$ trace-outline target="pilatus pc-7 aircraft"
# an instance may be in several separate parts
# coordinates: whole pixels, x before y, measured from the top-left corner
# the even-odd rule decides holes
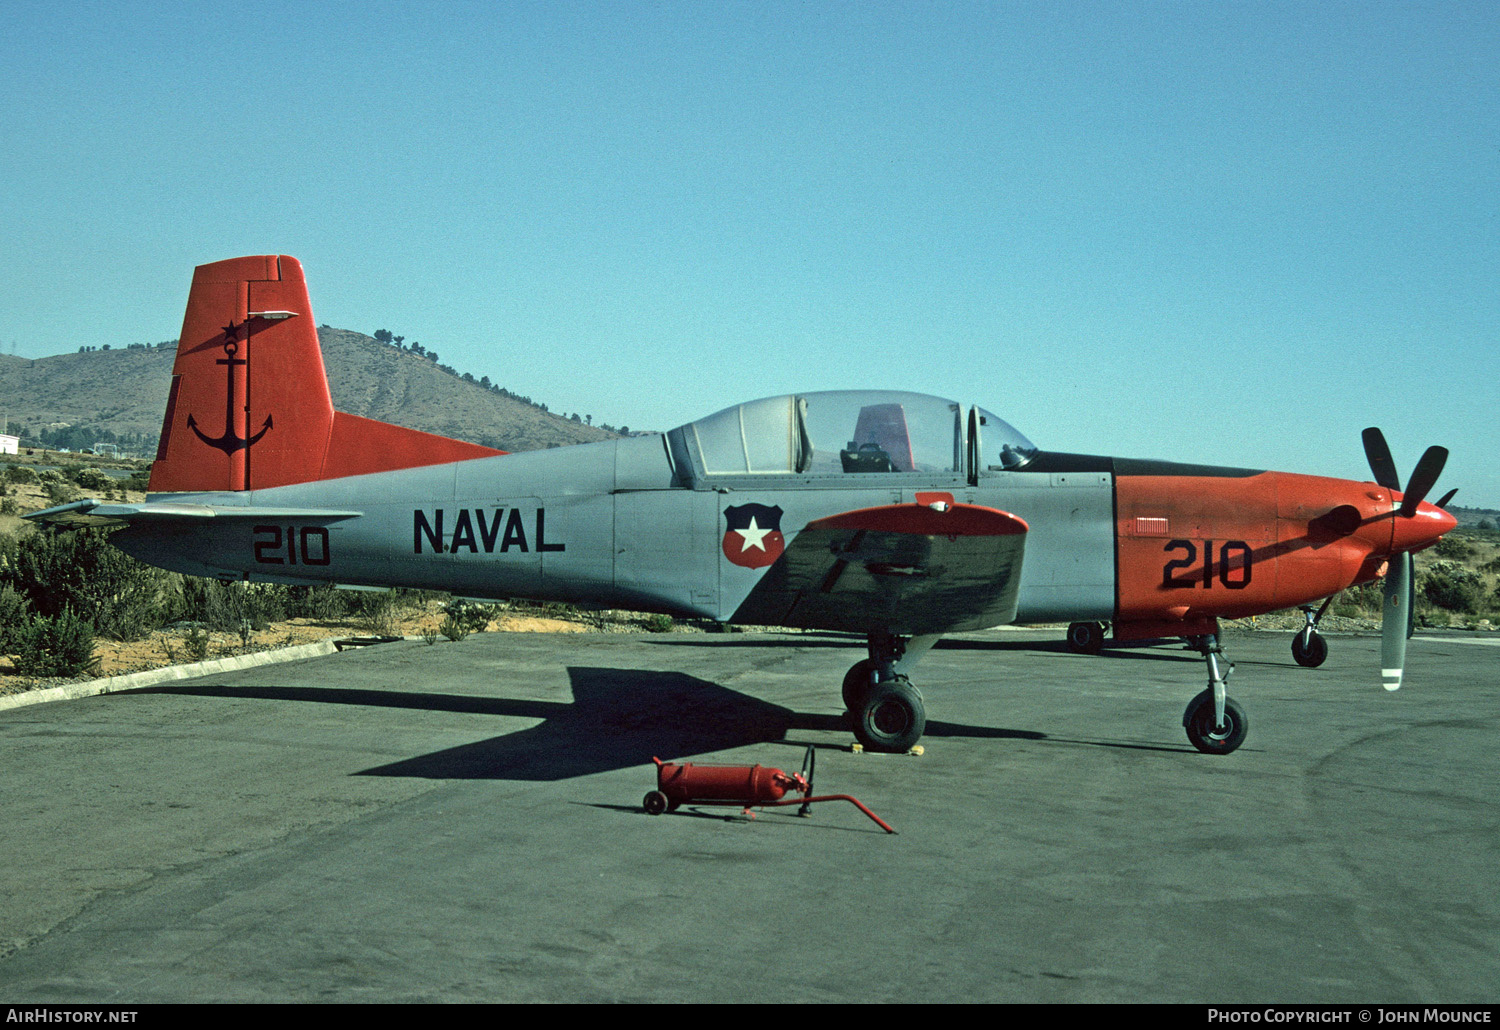
[[[1226,693],[1217,621],[1302,605],[1309,617],[1294,649],[1314,664],[1325,653],[1314,605],[1345,588],[1384,576],[1383,675],[1387,689],[1399,687],[1409,627],[1412,555],[1456,526],[1450,514],[1423,500],[1441,472],[1447,451],[1429,448],[1403,491],[1380,431],[1364,434],[1374,482],[1043,451],[986,408],[913,393],[861,391],[796,394],[743,403],[661,434],[514,455],[333,410],[301,264],[288,256],[256,256],[203,265],[195,271],[147,499],[138,505],[78,501],[31,516],[53,523],[120,525],[111,541],[140,560],[183,573],[232,580],[440,589],[463,597],[556,599],[748,624],[816,628],[865,635],[869,653],[845,675],[841,689],[858,739],[870,750],[907,751],[925,731],[925,703],[910,677],[919,659],[943,634],[1011,623],[1073,623],[1069,634],[1083,647],[1097,646],[1107,622],[1115,641],[1183,637],[1206,658],[1208,683],[1182,717],[1190,741],[1205,753],[1229,753],[1246,737],[1247,716]]]

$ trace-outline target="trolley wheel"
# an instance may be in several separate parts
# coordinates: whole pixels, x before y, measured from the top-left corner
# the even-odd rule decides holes
[[[1224,726],[1215,726],[1213,692],[1206,689],[1191,701],[1183,715],[1184,726],[1189,740],[1197,750],[1206,754],[1221,755],[1231,753],[1243,743],[1248,731],[1248,717],[1242,708],[1232,699],[1225,697]]]
[[[644,795],[643,808],[646,813],[654,816],[662,814],[668,810],[670,806],[669,798],[662,792],[653,790]]]

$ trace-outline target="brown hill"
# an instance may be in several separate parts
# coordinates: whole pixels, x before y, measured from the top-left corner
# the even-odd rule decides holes
[[[532,450],[611,438],[615,434],[546,412],[534,405],[497,393],[443,369],[428,359],[377,341],[363,334],[324,327],[319,332],[335,408],[354,414],[513,451]],[[175,350],[169,347],[101,350],[31,359],[0,355],[0,417],[23,426],[34,436],[45,426],[61,423],[107,429],[122,438],[139,437],[141,454],[151,456],[168,396]]]
[[[20,423],[30,435],[55,422],[107,428],[119,435],[136,434],[153,438],[159,433],[169,387],[174,356],[173,350],[135,349],[66,354],[32,360],[13,356],[0,356],[0,413],[10,422]]]

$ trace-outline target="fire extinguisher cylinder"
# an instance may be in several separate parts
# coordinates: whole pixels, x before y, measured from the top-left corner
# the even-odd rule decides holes
[[[746,804],[763,804],[780,800],[790,791],[807,792],[807,783],[799,776],[792,776],[779,769],[765,767],[758,764],[750,767],[663,763],[656,759],[659,771],[658,788],[670,801],[680,804],[690,801],[729,801]]]

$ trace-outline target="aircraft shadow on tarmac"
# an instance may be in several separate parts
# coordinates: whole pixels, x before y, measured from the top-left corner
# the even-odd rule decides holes
[[[211,697],[232,697],[468,713],[544,720],[534,727],[364,770],[359,775],[450,779],[561,780],[617,769],[650,765],[653,756],[669,761],[761,743],[807,744],[788,738],[795,731],[848,731],[842,716],[799,713],[698,678],[677,672],[571,667],[572,703],[381,690],[304,687],[155,687],[139,692]],[[926,732],[929,737],[1044,739],[1044,733],[929,721]]]

